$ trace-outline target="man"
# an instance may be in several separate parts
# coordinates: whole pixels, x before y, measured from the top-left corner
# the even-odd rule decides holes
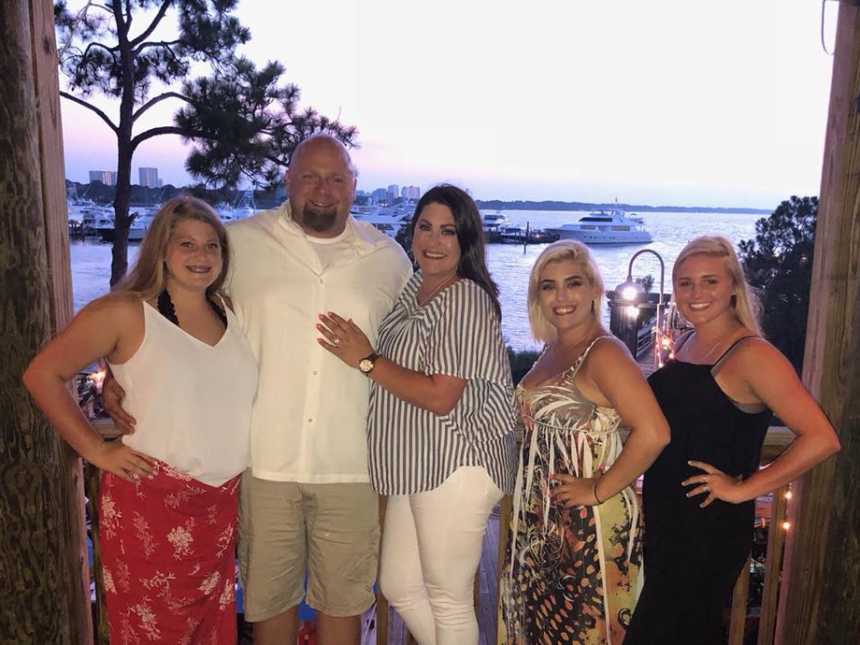
[[[356,185],[356,174],[346,149],[335,138],[319,135],[302,142],[294,152],[286,178],[289,202],[228,227],[233,269],[227,290],[259,363],[259,384],[251,425],[252,463],[242,482],[240,560],[246,596],[246,618],[255,624],[256,644],[296,643],[299,604],[305,595],[305,574],[307,578],[307,604],[319,611],[318,638],[320,645],[359,644],[361,614],[373,604],[372,586],[377,568],[379,534],[377,497],[369,485],[365,437],[369,381],[360,371],[348,368],[317,344],[318,315],[333,310],[355,321],[375,343],[377,326],[392,307],[411,272],[410,263],[398,244],[368,224],[355,221],[349,214]]]

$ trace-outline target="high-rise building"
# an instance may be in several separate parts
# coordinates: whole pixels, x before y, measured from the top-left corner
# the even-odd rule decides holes
[[[403,186],[401,189],[401,197],[408,199],[414,199],[416,200],[420,198],[420,188],[417,186],[412,185],[408,186]]]
[[[116,171],[94,170],[89,170],[89,178],[90,182],[98,181],[108,186],[116,186]]]
[[[150,167],[139,167],[139,181],[140,185],[149,188],[156,188],[160,186],[158,175],[158,169]]]
[[[393,184],[388,186],[387,192],[390,199],[396,199],[399,195],[399,185]]]

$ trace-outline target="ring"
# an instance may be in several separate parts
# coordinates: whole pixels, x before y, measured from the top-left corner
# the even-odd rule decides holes
[[[333,342],[334,345],[339,345],[341,341],[340,338],[335,338]]]

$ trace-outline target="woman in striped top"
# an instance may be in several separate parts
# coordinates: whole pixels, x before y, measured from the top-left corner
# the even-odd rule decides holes
[[[473,200],[459,188],[443,184],[428,191],[418,203],[410,227],[412,252],[419,268],[380,327],[379,346],[375,352],[357,326],[331,313],[321,316],[321,344],[349,365],[363,370],[373,381],[368,426],[371,483],[380,494],[388,495],[380,568],[380,587],[421,645],[469,645],[478,643],[478,629],[473,608],[472,581],[478,565],[487,518],[504,493],[512,491],[515,466],[513,395],[509,362],[501,334],[497,289],[486,268],[481,217]]]

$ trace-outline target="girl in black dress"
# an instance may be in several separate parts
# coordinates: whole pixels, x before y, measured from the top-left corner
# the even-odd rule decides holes
[[[694,328],[677,340],[673,358],[648,380],[671,428],[671,442],[644,476],[645,556],[645,585],[628,631],[624,645],[724,644],[722,612],[751,548],[755,498],[788,483],[839,450],[840,444],[829,421],[796,376],[793,367],[778,350],[762,338],[756,315],[757,307],[730,241],[717,235],[694,238],[680,253],[673,270],[674,298],[679,311]],[[759,469],[761,448],[773,411],[797,436],[788,449],[767,468]]]

